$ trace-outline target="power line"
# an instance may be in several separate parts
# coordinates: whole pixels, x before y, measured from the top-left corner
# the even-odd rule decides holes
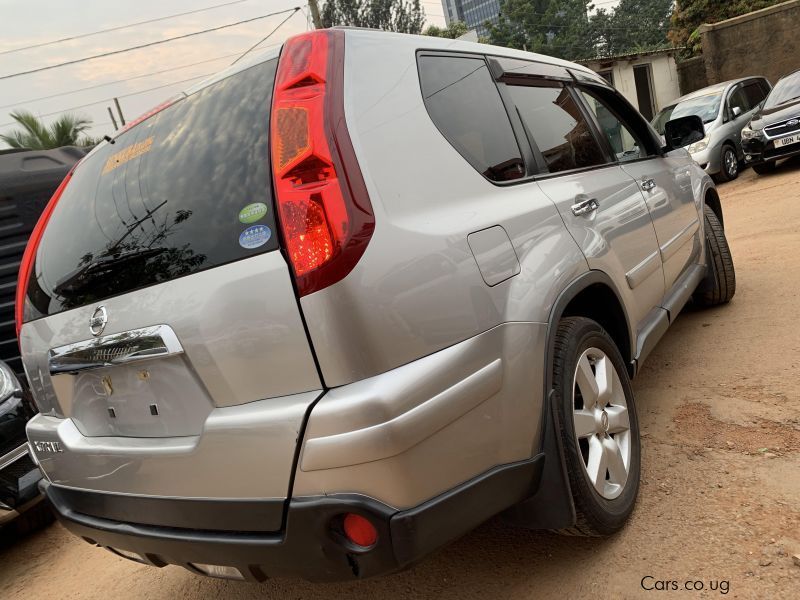
[[[237,52],[214,58],[152,72],[113,81],[80,88],[65,92],[58,93],[26,100],[19,101],[9,104],[0,106],[0,109],[8,108],[54,98],[68,95],[121,83],[165,73],[221,60],[239,55],[241,53]]]
[[[0,51],[0,55],[8,54],[47,46],[112,32],[179,17],[207,11],[223,7],[247,2],[252,0],[234,0],[228,2],[207,7],[146,20],[134,23],[109,28],[62,38],[7,50]]]
[[[192,77],[186,79],[165,84],[117,96],[115,98],[125,98],[168,87],[208,77],[214,73],[210,73]],[[111,101],[115,97],[111,97],[105,99],[69,108],[38,115],[40,118],[73,111],[83,108],[100,104]],[[18,124],[16,122],[0,123],[0,127],[5,127]]]
[[[272,31],[259,41],[244,52],[230,64],[234,64],[240,60],[265,41],[290,19],[290,18],[296,14],[300,11],[300,7],[295,7],[293,12],[281,21]]]
[[[16,77],[30,74],[88,61],[104,57],[120,54],[173,41],[224,29],[282,14],[291,11],[296,11],[297,7],[292,8],[263,15],[199,31],[189,33],[122,49],[60,63],[57,64],[0,76],[0,80],[4,80]]]

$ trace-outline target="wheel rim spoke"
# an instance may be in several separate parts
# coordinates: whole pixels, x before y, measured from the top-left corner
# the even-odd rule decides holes
[[[605,482],[607,467],[607,456],[602,441],[596,436],[592,436],[589,440],[589,451],[588,462],[586,467],[589,478],[595,488],[599,493],[603,494],[605,490]]]
[[[578,438],[581,439],[594,435],[596,432],[596,420],[593,412],[585,409],[579,409],[574,411],[574,420],[575,432]]]
[[[595,362],[595,377],[597,382],[598,392],[598,399],[601,406],[607,403],[611,397],[613,390],[612,377],[613,379],[613,368],[607,356],[604,356]]]
[[[605,437],[603,441],[603,446],[605,457],[605,462],[607,467],[610,483],[623,486],[627,478],[627,471],[620,446],[612,437]]]
[[[605,408],[608,418],[609,426],[608,433],[611,434],[622,433],[630,429],[630,423],[628,411],[626,407],[612,405]]]
[[[597,381],[586,353],[578,361],[576,373],[576,383],[580,390],[584,403],[584,408],[593,408],[598,399],[599,391]]]

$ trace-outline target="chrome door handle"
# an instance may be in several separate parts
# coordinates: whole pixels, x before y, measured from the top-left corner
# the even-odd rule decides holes
[[[646,179],[641,182],[641,189],[645,191],[652,191],[656,186],[656,182],[652,179]]]
[[[587,214],[593,212],[599,208],[599,204],[597,200],[592,198],[577,203],[571,206],[571,210],[575,216],[579,216]]]

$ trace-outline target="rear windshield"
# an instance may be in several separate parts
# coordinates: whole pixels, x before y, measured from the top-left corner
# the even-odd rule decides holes
[[[113,144],[105,144],[79,166],[53,213],[40,244],[28,288],[25,321],[52,314],[269,251],[277,248],[268,159],[269,115],[277,58],[230,76],[196,92],[119,136]]]

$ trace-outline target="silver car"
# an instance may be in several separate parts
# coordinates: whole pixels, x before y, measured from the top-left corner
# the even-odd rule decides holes
[[[703,126],[695,116],[668,123],[666,148],[646,121],[603,79],[581,66],[543,56],[480,44],[352,29],[329,29],[303,34],[258,57],[248,58],[151,112],[87,156],[59,188],[32,237],[21,266],[17,318],[23,361],[41,412],[26,428],[34,455],[46,477],[42,486],[63,524],[81,538],[129,559],[159,567],[175,563],[200,574],[257,581],[278,574],[318,580],[363,578],[402,569],[500,512],[521,526],[603,536],[621,528],[634,507],[640,479],[640,435],[630,380],[690,297],[703,306],[725,303],[734,295],[735,277],[715,185],[681,146],[703,138]]]
[[[681,97],[673,104],[662,109],[651,122],[660,135],[664,135],[664,126],[669,120],[688,115],[695,115],[701,118],[705,126],[706,135],[703,139],[688,146],[691,156],[705,171],[719,182],[729,181],[738,177],[740,164],[744,159],[741,141],[741,131],[750,121],[770,91],[772,85],[763,77],[750,77],[723,82],[701,89]]]

